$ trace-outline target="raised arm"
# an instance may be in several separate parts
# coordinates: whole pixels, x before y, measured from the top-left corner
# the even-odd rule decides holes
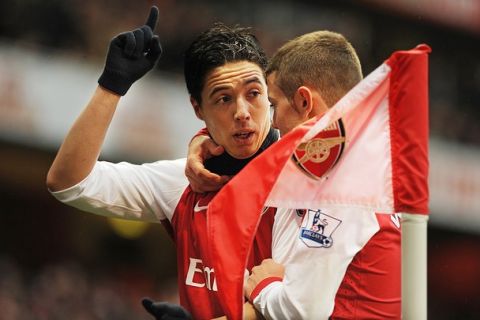
[[[75,122],[67,135],[58,152],[56,157],[51,166],[47,176],[47,186],[52,191],[62,190],[74,185],[84,179],[92,169],[98,157],[108,128],[114,113],[120,97],[98,86],[88,105]]]
[[[151,9],[145,25],[132,31],[125,32],[118,35],[111,40],[103,72],[98,81],[99,85],[85,109],[77,119],[64,140],[47,175],[47,186],[52,191],[62,190],[74,185],[81,181],[90,173],[98,158],[108,128],[110,124],[121,96],[125,95],[132,84],[153,68],[160,57],[162,50],[158,36],[153,34],[158,18],[158,8],[154,6]]]

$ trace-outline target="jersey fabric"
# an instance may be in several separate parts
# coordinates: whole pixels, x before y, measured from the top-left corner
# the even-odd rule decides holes
[[[212,262],[207,253],[206,247],[208,239],[206,231],[207,220],[206,216],[208,204],[216,193],[211,192],[202,194],[193,192],[188,186],[181,198],[173,216],[172,222],[177,248],[178,282],[179,288],[185,289],[180,291],[180,299],[182,306],[191,311],[194,319],[210,319],[224,314],[218,301],[216,292],[218,290]],[[247,267],[249,271],[255,265],[260,264],[262,260],[271,257],[272,229],[275,210],[270,208],[262,216],[260,223],[249,258]]]
[[[398,215],[376,214],[361,208],[331,206],[314,210],[295,210],[277,209],[273,233],[272,258],[286,267],[283,280],[269,283],[253,300],[255,307],[268,319],[401,319],[401,268],[400,223]]]
[[[217,297],[217,288],[214,270],[207,253],[206,215],[208,204],[215,194],[213,192],[201,194],[195,193],[191,190],[184,175],[185,159],[171,161],[160,161],[148,164],[136,165],[124,162],[117,164],[106,162],[98,162],[88,177],[78,184],[65,190],[51,193],[59,200],[82,210],[106,216],[162,223],[169,225],[177,248],[178,284],[181,304],[190,311],[194,319],[209,319],[224,315]],[[271,257],[272,229],[275,210],[270,208],[263,214],[249,259],[249,267],[260,264],[262,260]]]
[[[274,217],[272,210],[263,216],[248,265],[259,264],[265,258],[269,257],[270,243],[274,260],[286,266],[285,275],[283,282],[274,282],[264,288],[254,300],[255,307],[268,319],[400,319],[400,236],[399,223],[395,216],[376,214],[361,208],[332,206],[316,210],[296,210],[278,209]],[[179,290],[182,304],[193,313],[194,319],[205,319],[222,315],[216,296],[217,289],[212,264],[205,252],[206,240],[206,207],[215,194],[211,193],[200,195],[190,192],[184,173],[185,159],[138,165],[124,163],[114,164],[106,162],[98,162],[88,177],[75,186],[52,194],[61,201],[85,211],[107,216],[154,222],[168,221],[172,228],[177,247]]]

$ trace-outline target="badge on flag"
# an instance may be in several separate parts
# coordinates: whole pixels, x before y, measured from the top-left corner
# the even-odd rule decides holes
[[[327,128],[318,133],[318,135],[306,142],[300,144],[295,150],[292,156],[293,161],[310,177],[317,179],[322,177],[336,164],[340,157],[344,148],[345,140],[345,132],[341,118]]]

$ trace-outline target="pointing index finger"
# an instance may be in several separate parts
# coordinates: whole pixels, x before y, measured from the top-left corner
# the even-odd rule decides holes
[[[152,6],[150,10],[150,11],[149,15],[145,24],[146,25],[150,27],[153,32],[155,28],[158,20],[159,11],[157,6]]]

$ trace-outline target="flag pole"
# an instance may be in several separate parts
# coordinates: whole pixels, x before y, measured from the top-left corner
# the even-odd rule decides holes
[[[427,231],[428,215],[402,213],[402,318],[406,320],[427,320]]]

